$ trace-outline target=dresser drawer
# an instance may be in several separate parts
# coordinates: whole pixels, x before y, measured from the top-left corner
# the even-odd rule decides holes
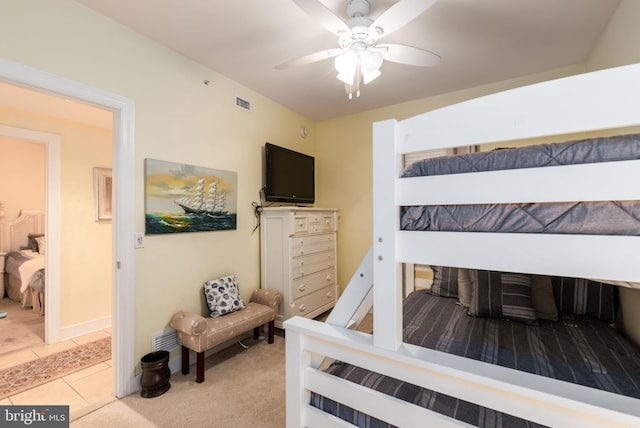
[[[294,301],[292,313],[292,316],[303,316],[328,303],[335,302],[336,298],[335,291],[335,286],[331,285],[300,298]]]
[[[293,233],[296,234],[304,233],[308,233],[308,217],[305,215],[294,215],[293,218]]]
[[[295,248],[328,242],[332,243],[335,241],[334,234],[330,234],[316,235],[296,237],[291,237],[292,247]]]
[[[330,268],[335,266],[334,252],[327,252],[325,253],[320,253],[304,256],[300,256],[292,259],[292,278],[297,278],[305,276],[324,269]]]
[[[295,257],[301,256],[323,252],[329,251],[333,251],[335,247],[333,242],[324,243],[296,248],[292,250],[292,256]]]
[[[332,231],[334,230],[334,216],[330,214],[323,215],[321,214],[315,214],[308,217],[308,233],[318,233]]]
[[[292,280],[291,287],[292,298],[294,300],[306,295],[326,286],[335,284],[336,279],[335,268],[329,268],[303,277]]]

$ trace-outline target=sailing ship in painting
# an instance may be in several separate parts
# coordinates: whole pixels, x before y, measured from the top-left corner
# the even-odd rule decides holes
[[[226,207],[226,198],[224,192],[219,191],[217,181],[212,180],[207,191],[205,191],[205,180],[202,176],[197,182],[194,193],[192,197],[182,197],[174,202],[183,209],[185,213],[192,214],[204,214],[210,216],[219,216],[228,214]]]
[[[146,173],[146,234],[153,234],[230,230],[236,229],[236,202],[235,198],[237,178],[236,173],[232,172],[155,160],[145,159]]]

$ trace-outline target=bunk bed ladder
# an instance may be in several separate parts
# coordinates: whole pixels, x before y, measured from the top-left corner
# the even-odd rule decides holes
[[[356,329],[373,306],[373,250],[371,247],[367,254],[363,259],[360,265],[349,282],[326,321],[326,323],[336,326],[352,329]]]

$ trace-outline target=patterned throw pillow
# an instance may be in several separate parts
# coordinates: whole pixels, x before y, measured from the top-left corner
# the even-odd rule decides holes
[[[211,317],[215,317],[227,314],[244,308],[245,306],[238,289],[236,276],[233,274],[205,282],[204,287],[204,291]]]
[[[431,268],[433,272],[433,282],[430,290],[431,294],[437,295],[443,297],[458,297],[458,268],[453,267],[433,266],[432,264]]]
[[[45,243],[45,237],[43,236],[39,237],[37,237],[36,240],[38,248],[38,253],[42,255],[45,255],[46,244]]]
[[[469,316],[484,317],[513,320],[529,324],[536,322],[536,315],[531,296],[531,279],[528,275],[512,273],[478,270],[471,270],[470,275],[473,286],[472,304],[469,309]]]
[[[579,315],[588,315],[599,319],[608,323],[613,323],[616,318],[616,291],[615,286],[596,281],[584,279],[561,277],[552,277],[553,291],[556,304],[559,311]]]

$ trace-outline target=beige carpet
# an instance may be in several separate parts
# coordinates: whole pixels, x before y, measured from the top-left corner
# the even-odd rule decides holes
[[[0,355],[44,344],[45,325],[44,324],[44,316],[34,312],[29,308],[25,309],[19,304],[6,297],[0,300],[0,311],[7,311],[7,318],[0,319]]]
[[[153,398],[142,398],[138,393],[125,397],[71,422],[72,428],[106,428],[123,427],[150,428],[155,427],[168,428],[193,426],[235,428],[279,428],[285,426],[285,354],[284,337],[276,335],[274,343],[270,345],[263,340],[245,340],[248,350],[237,344],[206,359],[205,381],[201,384],[195,383],[195,366],[191,366],[191,374],[184,376],[178,371],[171,376],[171,388],[163,395]]]

